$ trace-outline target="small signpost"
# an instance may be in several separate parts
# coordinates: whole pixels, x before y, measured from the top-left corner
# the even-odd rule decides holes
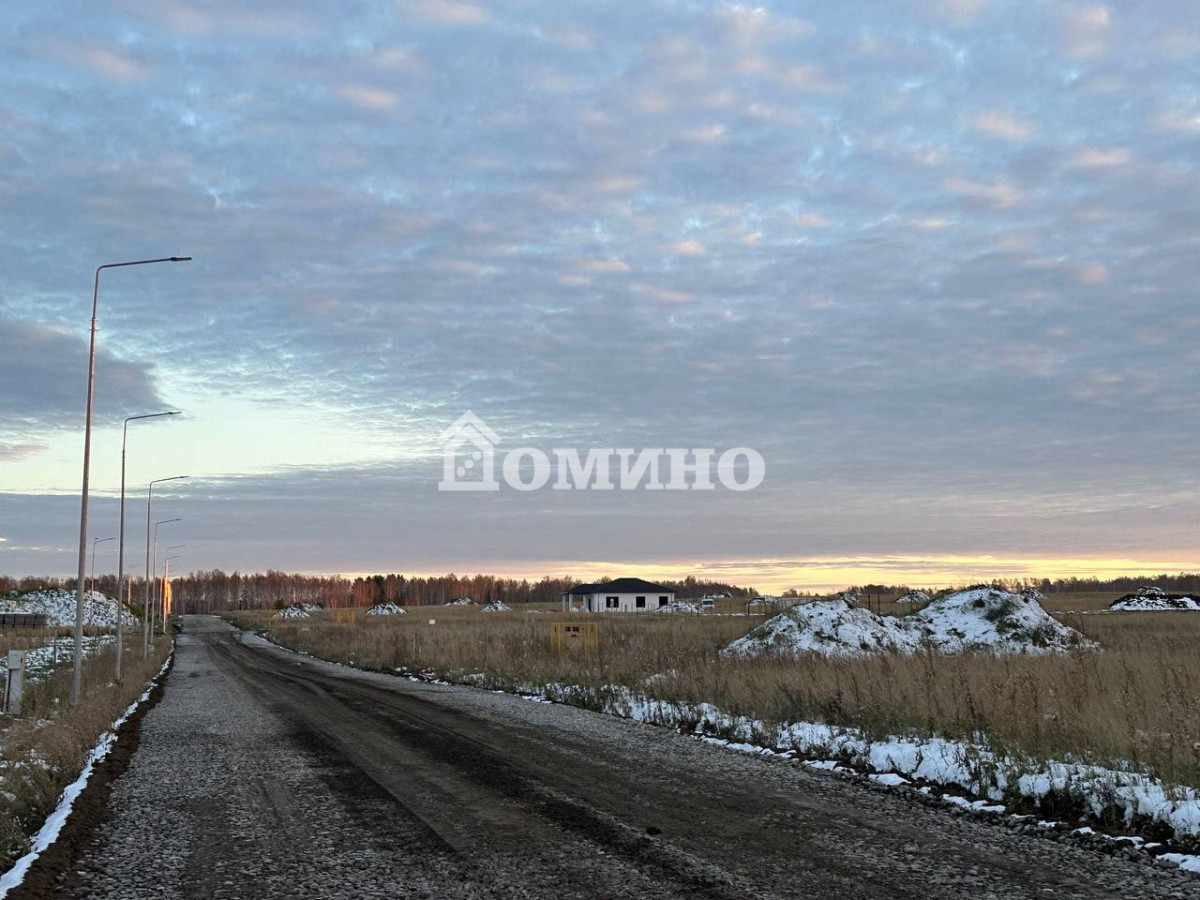
[[[335,624],[340,625],[352,625],[356,624],[357,614],[357,609],[339,609],[335,611]]]
[[[551,650],[556,652],[571,651],[594,651],[597,647],[597,622],[585,622],[583,623],[551,623],[550,642]]]
[[[4,698],[4,713],[15,716],[21,714],[21,701],[25,669],[25,651],[15,650],[9,650],[7,657],[7,677]]]

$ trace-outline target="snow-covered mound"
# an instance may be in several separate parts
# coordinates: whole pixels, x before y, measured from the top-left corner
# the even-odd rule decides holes
[[[498,600],[493,600],[482,606],[482,612],[496,612],[509,611],[510,607],[502,601]]]
[[[727,646],[723,653],[734,656],[787,655],[809,652],[832,656],[851,656],[877,652],[911,652],[917,649],[918,642],[915,636],[897,625],[898,619],[878,616],[870,611],[851,605],[843,595],[834,598],[800,605],[772,618]]]
[[[956,592],[935,599],[928,607],[908,617],[923,634],[925,641],[943,653],[980,649],[1001,653],[1026,653],[1039,654],[1076,649],[1094,649],[1097,645],[1049,615],[1033,595],[984,586]]]
[[[447,606],[468,606],[475,605],[475,601],[471,598],[467,597],[459,597],[451,600],[444,605]]]
[[[310,613],[323,611],[323,607],[321,604],[307,603],[299,603],[298,606],[306,612]]]
[[[403,607],[391,602],[376,604],[366,611],[364,615],[375,616],[405,615],[406,611]]]
[[[756,606],[775,605],[779,603],[779,598],[771,596],[759,596],[748,601],[748,606]]]
[[[846,594],[796,607],[770,619],[722,651],[732,656],[789,655],[812,652],[830,656],[857,656],[881,652],[911,653],[925,648],[946,654],[977,650],[993,652],[1041,654],[1076,649],[1093,649],[1097,645],[1051,617],[1033,598],[990,587],[979,587],[940,596],[919,612],[899,617],[881,616],[852,604]]]
[[[699,613],[700,609],[699,605],[692,602],[676,600],[663,606],[658,607],[653,611],[661,613]]]
[[[895,602],[898,604],[911,605],[925,604],[931,601],[931,597],[928,593],[918,590],[912,590],[897,598]]]
[[[277,619],[302,619],[309,618],[311,614],[298,604],[285,607],[276,612],[272,618]]]
[[[76,616],[76,594],[72,591],[54,588],[19,594],[15,592],[0,599],[0,613],[26,613],[47,615],[50,627],[74,626]],[[84,593],[84,623],[100,627],[116,627],[119,605],[115,600],[97,591],[90,591]],[[126,627],[133,627],[139,621],[127,610],[123,610],[123,621]]]
[[[1200,600],[1187,595],[1170,594],[1157,587],[1141,587],[1135,592],[1120,598],[1110,605],[1111,611],[1200,611]]]

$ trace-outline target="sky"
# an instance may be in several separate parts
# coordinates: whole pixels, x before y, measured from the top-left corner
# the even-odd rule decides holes
[[[369,0],[353,1],[14,0],[0,10],[0,574],[72,574],[76,568],[91,281],[98,264],[184,254],[195,261],[108,270],[101,276],[90,538],[117,534],[123,417],[176,408],[183,415],[129,425],[129,556],[144,557],[146,482],[182,473],[154,502],[186,569],[677,576],[693,572],[774,590],[879,581],[934,585],[996,577],[1200,569],[1200,495],[1195,476],[1200,404],[1200,20],[1183,0],[1084,3],[994,0],[772,3]],[[498,435],[496,466],[515,447],[554,448],[752,448],[766,464],[754,490],[440,491],[443,432],[470,410]],[[98,546],[97,569],[115,572],[115,542]]]

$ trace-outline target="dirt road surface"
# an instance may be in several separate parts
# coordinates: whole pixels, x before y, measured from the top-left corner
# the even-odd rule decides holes
[[[431,685],[346,669],[283,651],[212,618],[188,617],[161,700],[143,719],[139,746],[110,793],[108,819],[96,828],[53,895],[113,898],[635,898],[1117,898],[1196,897],[1195,880],[929,808],[884,791],[731,752],[677,734],[588,712],[465,688]]]

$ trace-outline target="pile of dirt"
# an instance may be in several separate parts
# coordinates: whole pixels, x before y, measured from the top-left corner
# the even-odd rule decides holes
[[[912,590],[897,598],[895,602],[898,604],[909,605],[919,605],[929,603],[932,599],[931,595],[925,592],[918,590]]]
[[[493,600],[482,606],[482,612],[496,612],[509,611],[510,607],[502,601],[498,600]]]
[[[363,614],[370,616],[381,616],[406,615],[406,610],[402,607],[392,602],[377,603]]]
[[[40,614],[48,617],[48,625],[56,628],[75,625],[77,600],[75,592],[56,588],[24,592],[13,592],[0,599],[0,613]],[[84,620],[87,624],[106,628],[115,627],[120,607],[116,600],[96,591],[84,592]],[[135,626],[139,621],[127,610],[123,610],[123,620],[126,627]]]
[[[1188,595],[1170,594],[1157,587],[1141,587],[1135,592],[1118,599],[1111,604],[1109,609],[1118,612],[1141,611],[1200,611],[1200,600]]]
[[[273,619],[300,619],[309,618],[310,614],[299,604],[294,604],[281,609],[272,616]]]
[[[878,653],[912,653],[924,649],[947,654],[977,651],[1005,654],[1012,653],[1044,654],[1079,649],[1094,649],[1096,645],[1049,615],[1034,598],[993,587],[984,586],[941,594],[922,610],[902,616],[881,616],[855,605],[849,592],[830,599],[800,605],[772,618],[722,650],[727,655],[745,657],[815,653],[828,656],[859,656]]]
[[[451,600],[444,605],[447,606],[470,606],[475,605],[475,601],[471,598],[467,597],[459,597]]]

